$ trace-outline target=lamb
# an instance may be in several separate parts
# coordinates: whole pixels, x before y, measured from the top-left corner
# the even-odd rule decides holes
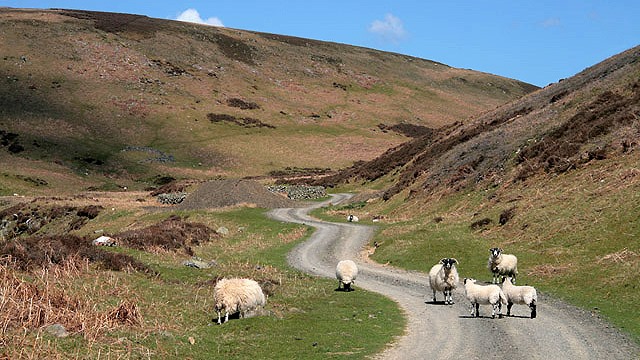
[[[492,318],[495,318],[496,310],[497,308],[499,318],[502,318],[502,304],[508,304],[506,296],[500,287],[494,284],[484,285],[477,285],[475,279],[466,278],[464,279],[465,293],[466,297],[471,303],[471,315],[479,318],[479,304],[488,304],[492,305]]]
[[[336,269],[336,276],[339,281],[338,289],[336,290],[341,290],[341,286],[343,287],[343,291],[347,291],[348,292],[354,290],[350,287],[354,282],[357,276],[358,272],[357,266],[354,261],[350,260],[342,260],[337,264]]]
[[[493,276],[492,284],[497,284],[499,276],[512,276],[514,285],[516,282],[516,277],[518,273],[517,268],[517,256],[510,254],[504,254],[502,248],[491,248],[489,250],[490,254],[488,262],[488,269],[492,272]]]
[[[225,310],[224,322],[228,321],[229,314],[233,314],[239,312],[241,318],[245,317],[247,312],[254,310],[266,304],[266,298],[259,284],[255,281],[250,279],[234,278],[225,278],[218,281],[214,289],[214,295],[215,303],[214,307],[218,316],[217,324],[221,324],[221,311]]]
[[[436,291],[442,291],[444,296],[444,304],[454,304],[452,297],[452,290],[456,288],[459,281],[459,276],[455,265],[459,262],[454,258],[442,258],[440,262],[432,267],[429,272],[429,278],[430,286],[433,292],[433,302],[436,302]]]
[[[536,314],[537,292],[535,288],[531,286],[516,286],[512,284],[510,277],[504,277],[502,287],[503,292],[507,298],[507,316],[511,316],[511,308],[513,304],[528,305],[531,311],[530,318],[536,318]]]
[[[358,222],[359,220],[360,219],[356,216],[352,214],[349,214],[347,217],[347,221],[350,222]]]

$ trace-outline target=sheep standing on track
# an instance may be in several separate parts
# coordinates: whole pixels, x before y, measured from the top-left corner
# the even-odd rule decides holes
[[[453,258],[442,258],[440,262],[431,268],[429,274],[429,278],[430,286],[433,292],[433,302],[436,302],[436,291],[442,291],[444,296],[444,304],[454,304],[452,297],[452,290],[456,288],[459,281],[459,276],[455,265],[459,262]]]
[[[537,292],[535,288],[531,286],[516,286],[512,284],[510,277],[504,277],[503,282],[502,289],[507,299],[507,316],[511,316],[511,307],[515,304],[525,305],[529,306],[531,312],[530,316],[532,319],[536,317]]]
[[[341,286],[343,287],[343,291],[352,291],[351,285],[353,284],[356,278],[358,273],[358,269],[356,264],[351,260],[342,260],[337,264],[336,269],[336,276],[339,281],[339,285],[337,290],[341,290]]]
[[[266,304],[266,298],[260,286],[255,280],[235,278],[229,279],[224,278],[218,281],[214,289],[214,295],[215,303],[214,307],[218,316],[217,324],[221,324],[221,312],[225,309],[225,315],[224,322],[228,321],[229,314],[233,314],[239,312],[241,318],[245,317],[246,313]]]
[[[504,254],[503,249],[499,248],[491,248],[489,250],[490,254],[488,262],[488,269],[493,273],[493,279],[492,283],[497,284],[499,283],[499,276],[509,276],[513,278],[513,283],[515,284],[518,272],[517,267],[517,256],[510,254]]]
[[[471,314],[479,318],[479,305],[482,304],[486,305],[488,304],[492,305],[492,318],[495,318],[496,311],[497,309],[499,318],[502,318],[502,304],[507,304],[507,300],[506,296],[500,287],[494,284],[484,285],[477,285],[475,279],[464,278],[465,295],[471,303]]]

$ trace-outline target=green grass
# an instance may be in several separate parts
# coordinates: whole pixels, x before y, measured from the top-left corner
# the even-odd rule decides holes
[[[94,269],[75,278],[73,288],[89,293],[96,288],[102,289],[100,297],[95,299],[97,309],[107,309],[117,305],[122,300],[131,300],[136,304],[144,320],[140,326],[118,328],[93,342],[78,335],[56,340],[45,334],[46,343],[38,351],[61,353],[73,358],[124,358],[205,359],[217,358],[236,359],[271,358],[286,359],[365,358],[380,351],[404,330],[405,321],[396,303],[378,294],[361,289],[348,293],[335,291],[337,281],[304,274],[287,266],[285,256],[291,248],[308,237],[311,229],[304,226],[274,221],[267,218],[263,208],[240,208],[224,212],[191,211],[178,213],[190,221],[207,223],[210,227],[225,226],[230,230],[230,235],[195,248],[196,255],[206,260],[215,260],[217,265],[208,269],[195,269],[182,265],[182,260],[190,258],[187,254],[151,253],[123,248],[115,248],[110,250],[130,254],[152,267],[160,275],[152,276],[139,273],[109,272]],[[266,307],[267,315],[243,319],[233,319],[221,326],[214,324],[212,280],[218,277],[249,277],[272,285],[264,290],[269,294]],[[139,223],[154,223],[166,217],[168,213],[137,215],[131,213],[119,212],[95,220],[121,222],[125,216]],[[102,276],[113,286],[98,285]],[[27,338],[37,344],[35,331]]]

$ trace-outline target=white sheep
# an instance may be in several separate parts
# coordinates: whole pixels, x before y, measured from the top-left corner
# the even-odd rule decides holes
[[[516,282],[516,278],[518,273],[517,266],[517,256],[510,254],[504,254],[502,248],[491,248],[489,250],[490,254],[488,262],[488,269],[493,273],[493,279],[492,283],[496,284],[499,283],[499,276],[512,276],[514,285]]]
[[[502,310],[502,304],[507,304],[507,300],[506,296],[500,287],[494,284],[484,285],[477,285],[475,279],[464,278],[465,295],[471,303],[471,315],[475,315],[475,317],[479,317],[479,305],[482,304],[486,305],[488,304],[492,305],[492,318],[495,318],[496,310],[497,308],[499,318],[502,318],[501,308]]]
[[[356,216],[352,214],[349,214],[347,217],[347,221],[350,222],[358,222],[359,220],[360,219]]]
[[[225,278],[218,281],[214,289],[214,295],[215,303],[214,307],[218,316],[217,324],[221,324],[221,313],[224,308],[225,315],[224,322],[228,321],[229,314],[233,314],[239,312],[241,318],[245,317],[246,313],[266,304],[266,298],[260,286],[256,281],[249,279],[235,278],[227,279]]]
[[[429,272],[429,278],[430,286],[433,292],[433,302],[436,302],[436,291],[442,291],[444,296],[444,304],[454,304],[452,297],[452,290],[456,288],[459,281],[459,276],[455,264],[459,262],[454,258],[442,258],[440,262],[432,267]]]
[[[357,266],[354,261],[350,260],[343,260],[337,263],[336,270],[336,277],[339,281],[339,285],[337,290],[341,290],[341,285],[344,291],[352,291],[351,285],[353,284],[357,276],[358,272]]]
[[[531,286],[516,286],[512,284],[510,277],[504,277],[502,287],[503,292],[507,298],[507,316],[511,316],[511,307],[515,304],[525,305],[529,306],[531,312],[530,316],[533,320],[536,316],[537,292],[535,288]]]

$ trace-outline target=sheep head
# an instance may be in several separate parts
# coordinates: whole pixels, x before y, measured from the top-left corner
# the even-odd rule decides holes
[[[454,258],[444,258],[440,260],[440,262],[446,270],[447,269],[451,269],[454,265],[458,263],[458,261]]]
[[[499,257],[503,250],[504,249],[500,248],[496,247],[497,248],[493,248],[489,249],[489,253],[490,252],[492,257],[495,258]]]

